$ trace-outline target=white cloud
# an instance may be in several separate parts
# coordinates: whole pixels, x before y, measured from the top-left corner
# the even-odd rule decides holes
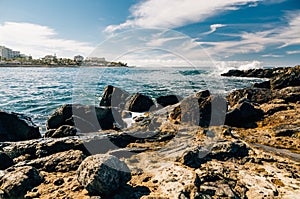
[[[297,50],[293,51],[288,51],[285,53],[290,55],[291,54],[300,54],[300,50]]]
[[[215,0],[208,3],[206,1],[194,0],[149,0],[147,1],[143,1],[135,5],[131,9],[131,15],[125,22],[118,25],[112,25],[108,26],[105,30],[107,32],[113,32],[120,29],[136,27],[151,28],[155,27],[164,28],[173,28],[178,27],[192,23],[204,21],[208,17],[219,14],[225,10],[237,10],[239,5],[243,5],[249,3],[253,3],[261,1],[259,0]]]
[[[254,52],[256,53],[261,52],[269,46],[276,46],[273,48],[282,48],[293,45],[300,45],[299,29],[300,31],[300,12],[295,12],[289,13],[286,17],[288,25],[284,27],[274,27],[273,29],[257,32],[252,33],[244,32],[240,34],[233,34],[232,36],[241,38],[239,40],[229,41],[207,42],[203,41],[197,43],[203,45],[209,45],[205,48],[212,54],[224,56],[222,57],[238,54],[252,53]]]
[[[207,34],[205,35],[210,34],[214,32],[219,28],[227,26],[224,24],[213,24],[209,26],[211,27],[210,28],[211,30],[207,32],[206,32],[202,34]]]
[[[264,57],[269,57],[278,58],[285,57],[283,55],[271,54],[265,54],[261,56]]]
[[[4,24],[0,24],[0,37],[1,45],[20,51],[25,54],[29,55],[29,54],[36,58],[45,56],[47,54],[52,54],[56,53],[60,57],[73,57],[74,55],[81,54],[85,56],[89,54],[94,48],[88,43],[78,41],[59,38],[58,33],[54,30],[48,27],[30,23],[5,22]]]

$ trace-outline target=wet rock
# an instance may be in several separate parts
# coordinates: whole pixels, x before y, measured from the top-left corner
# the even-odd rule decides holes
[[[19,166],[23,164],[24,164],[28,166],[32,166],[38,169],[49,172],[66,172],[73,171],[77,170],[77,169],[83,160],[85,159],[86,155],[84,155],[82,151],[76,150],[71,150],[67,151],[56,153],[52,155],[41,158],[36,159],[28,162],[23,162],[17,165]]]
[[[77,129],[73,126],[67,125],[63,125],[61,126],[57,129],[52,129],[48,130],[45,134],[45,137],[60,138],[62,137],[75,136],[77,132]]]
[[[25,166],[23,167],[12,167],[6,170],[7,173],[3,176],[1,177],[0,182],[0,189],[3,193],[3,196],[0,198],[23,198],[27,191],[29,191],[34,187],[38,185],[42,182],[42,179],[38,171],[33,167],[29,166]]]
[[[249,149],[243,142],[239,141],[233,141],[221,140],[211,146],[205,147],[200,146],[198,147],[194,147],[190,149],[186,150],[180,158],[179,161],[183,164],[193,168],[198,168],[202,164],[213,159],[224,161],[225,161],[231,158],[239,159],[244,157],[248,155]]]
[[[150,108],[154,106],[154,104],[153,100],[149,97],[145,95],[138,93],[135,94],[129,98],[125,105],[125,109],[129,111],[136,112],[145,112],[150,110]]]
[[[2,111],[0,111],[0,140],[1,142],[8,141],[18,141],[34,139],[40,138],[41,136],[39,129],[32,121],[30,118],[22,114],[14,113],[9,113]]]
[[[207,127],[210,125],[220,125],[224,124],[225,115],[227,110],[227,104],[225,99],[221,97],[217,96],[211,96],[208,90],[202,91],[197,93],[182,100],[178,106],[173,109],[169,115],[169,120],[175,123],[185,123],[191,125],[198,125],[202,127]]]
[[[13,165],[14,163],[13,161],[6,153],[0,152],[0,164],[1,162],[0,166],[0,170],[4,170]]]
[[[239,127],[249,128],[258,126],[254,123],[257,121],[262,119],[264,115],[264,112],[260,109],[255,108],[252,104],[248,102],[245,102],[241,104],[237,106],[238,107],[234,109],[226,114],[226,117],[225,124],[230,126]]]
[[[120,187],[125,185],[131,178],[130,171],[126,164],[114,156],[110,155],[102,154],[98,154],[96,155],[90,156],[83,161],[77,171],[77,179],[80,184],[88,190],[91,195],[99,195],[104,196],[112,193]]]
[[[114,110],[110,108],[104,108],[92,106],[88,106],[76,104],[72,105],[73,104],[67,104],[59,108],[48,118],[47,123],[47,130],[52,129],[57,129],[61,126],[66,125],[74,126],[79,129],[81,133],[95,132],[101,129],[103,130],[115,128],[116,121],[122,123],[121,117],[119,112]]]
[[[157,98],[156,99],[157,103],[163,107],[164,107],[175,104],[182,100],[182,97],[174,95],[167,95],[165,96],[161,96]]]
[[[117,87],[111,86],[113,85],[109,85],[104,88],[104,91],[100,102],[100,106],[113,107],[118,107],[122,109],[123,109],[125,104],[126,100],[130,95],[129,93]]]
[[[277,68],[263,69],[258,69],[240,70],[230,70],[226,73],[221,74],[221,76],[229,76],[244,77],[248,77],[265,78],[270,78],[274,77],[283,72],[288,68],[278,67]]]

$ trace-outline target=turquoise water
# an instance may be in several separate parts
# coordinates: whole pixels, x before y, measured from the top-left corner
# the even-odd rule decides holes
[[[40,127],[43,133],[45,129],[45,122],[49,114],[62,105],[68,103],[77,103],[97,105],[98,106],[104,86],[110,84],[119,87],[131,93],[140,92],[148,95],[154,98],[161,95],[172,94],[180,95],[184,97],[192,94],[200,90],[208,89],[215,93],[220,93],[224,95],[231,90],[238,88],[243,88],[261,80],[252,78],[250,79],[221,77],[218,72],[211,69],[181,68],[84,68],[0,68],[0,109],[2,110],[23,113],[31,117],[36,124]]]

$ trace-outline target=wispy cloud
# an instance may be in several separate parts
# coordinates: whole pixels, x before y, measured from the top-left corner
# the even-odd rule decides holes
[[[155,27],[174,28],[182,26],[191,23],[199,22],[203,21],[209,17],[215,15],[219,14],[225,10],[235,10],[239,9],[238,6],[247,4],[252,3],[258,2],[261,0],[215,0],[208,3],[206,1],[192,0],[150,0],[144,1],[135,5],[131,8],[131,14],[125,22],[117,25],[111,25],[105,28],[105,32],[113,32],[120,29],[136,27],[151,28]]]
[[[300,54],[300,50],[297,50],[293,51],[288,51],[285,53],[290,55],[291,54]]]
[[[77,54],[88,55],[93,49],[92,45],[88,43],[73,40],[65,39],[60,38],[58,34],[55,30],[48,27],[30,23],[5,22],[4,24],[0,24],[0,32],[1,44],[13,49],[21,51],[22,53],[29,54],[36,58],[45,56],[47,54],[52,54],[56,53],[59,57],[72,57]]]
[[[210,34],[214,32],[219,28],[227,26],[224,24],[212,24],[211,26],[210,24],[210,28],[211,30],[207,32],[203,33],[203,34],[207,35]]]
[[[260,56],[265,57],[279,58],[284,57],[283,55],[271,54],[265,54]]]
[[[238,37],[240,38],[232,41],[223,41],[213,42],[199,41],[198,43],[205,46],[206,45],[210,47],[205,48],[212,54],[227,56],[230,56],[236,54],[250,53],[254,52],[256,53],[261,52],[271,45],[275,48],[280,49],[292,45],[300,45],[299,29],[300,31],[300,12],[291,12],[293,13],[288,13],[286,17],[288,25],[281,27],[276,27],[263,31],[255,32],[253,33],[245,32],[238,34],[232,34],[233,37]]]

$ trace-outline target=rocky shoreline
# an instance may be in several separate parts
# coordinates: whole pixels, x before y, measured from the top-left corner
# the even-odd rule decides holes
[[[208,91],[201,91],[183,99],[175,95],[161,96],[154,101],[149,97],[139,93],[132,94],[113,86],[106,86],[99,106],[86,106],[78,104],[69,104],[59,107],[47,120],[47,132],[43,138],[31,119],[21,114],[0,111],[0,198],[136,198],[151,199],[178,198],[182,199],[215,198],[297,198],[300,194],[300,65],[290,68],[256,69],[245,71],[230,71],[223,76],[270,78],[268,81],[231,92],[226,98],[212,94]],[[136,117],[132,117],[132,112],[141,112]]]

